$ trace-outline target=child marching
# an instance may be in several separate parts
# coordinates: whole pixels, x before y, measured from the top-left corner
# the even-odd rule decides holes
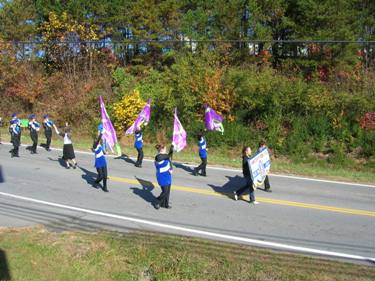
[[[93,147],[92,149],[95,154],[95,168],[97,169],[98,175],[96,180],[95,181],[96,184],[99,184],[102,180],[103,182],[102,190],[105,192],[108,192],[107,185],[107,176],[108,178],[107,171],[107,163],[105,157],[103,148],[101,144],[100,143],[102,137],[101,133],[96,140],[94,142]]]
[[[142,130],[136,130],[134,135],[135,139],[134,146],[136,149],[138,154],[137,157],[137,161],[135,164],[135,166],[141,168],[142,166],[143,156],[144,158],[143,149],[143,135]]]
[[[70,169],[71,165],[75,170],[77,166],[77,163],[75,159],[75,155],[71,137],[71,130],[69,125],[67,121],[64,129],[64,132],[59,132],[57,128],[55,126],[55,129],[56,133],[62,137],[63,137],[64,142],[63,151],[63,160],[65,161],[66,165],[66,169]]]
[[[40,129],[40,124],[36,121],[35,117],[36,118],[35,114],[31,114],[29,117],[29,120],[28,127],[30,131],[30,136],[33,143],[31,149],[31,154],[36,154],[37,152],[38,134],[38,133]]]
[[[55,126],[54,122],[50,120],[48,114],[46,114],[42,117],[44,117],[43,124],[44,131],[46,139],[46,145],[45,149],[48,151],[51,151],[50,147],[51,143],[52,135],[52,128],[55,128]]]
[[[199,171],[201,171],[201,175],[206,177],[207,156],[207,142],[202,133],[201,133],[197,135],[199,150],[199,155],[201,159],[201,164],[197,167],[194,169],[193,173],[196,177],[198,175]]]
[[[165,145],[159,144],[154,147],[157,149],[158,153],[155,158],[155,162],[154,162],[156,170],[156,175],[158,183],[162,190],[161,194],[157,197],[157,201],[154,206],[158,210],[160,207],[170,209],[171,207],[169,204],[170,191],[172,179],[172,168],[170,159],[173,153],[173,144],[170,148],[169,153],[168,153]]]
[[[13,145],[13,149],[9,152],[11,152],[11,157],[19,157],[19,148],[21,140],[21,131],[20,120],[18,119],[16,113],[12,114],[12,118],[10,122],[9,130],[11,137],[11,142]]]
[[[236,191],[234,191],[234,199],[238,201],[238,196],[239,196],[247,190],[249,190],[250,203],[254,204],[258,204],[258,203],[255,199],[255,192],[253,180],[250,171],[249,163],[248,161],[251,157],[251,148],[249,147],[244,147],[242,151],[243,156],[242,159],[242,164],[243,174],[246,181],[245,185]]]

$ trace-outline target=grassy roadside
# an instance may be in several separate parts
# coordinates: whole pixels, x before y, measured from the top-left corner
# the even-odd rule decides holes
[[[330,164],[323,160],[315,160],[305,163],[297,163],[285,158],[277,158],[272,160],[272,173],[279,173],[293,175],[297,175],[335,180],[375,184],[375,168],[366,167],[361,164],[354,168],[342,167],[332,164]],[[226,150],[209,148],[209,165],[229,167],[240,169],[241,165],[240,152],[228,149]],[[174,160],[186,163],[199,163],[200,160],[197,151],[197,147],[194,145],[188,147],[180,153],[174,153]],[[92,139],[87,136],[73,136],[74,148],[85,151],[90,151],[92,144]],[[121,145],[123,154],[130,156],[136,156],[136,152],[133,146],[133,138],[129,136]],[[152,144],[145,144],[144,149],[145,158],[153,158],[155,154],[155,150]],[[62,147],[63,143],[61,138],[54,136],[52,143],[52,147]],[[27,132],[22,135],[22,144],[30,144],[31,140]],[[2,130],[3,141],[9,141],[10,137],[4,128]],[[39,133],[39,143],[45,143],[44,133]]]
[[[123,235],[116,233],[82,233],[72,232],[56,233],[48,232],[43,226],[24,229],[6,229],[0,230],[0,250],[3,257],[0,268],[0,279],[5,281],[8,274],[14,280],[125,280],[288,280],[312,280],[316,281],[341,280],[375,280],[375,267],[332,261],[292,254],[279,253],[251,247],[210,241],[200,239],[148,233],[132,233]]]

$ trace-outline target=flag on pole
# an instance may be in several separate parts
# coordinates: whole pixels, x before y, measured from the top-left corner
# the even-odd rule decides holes
[[[151,104],[151,99],[149,99],[147,103],[137,117],[134,123],[126,130],[125,135],[128,135],[133,134],[138,130],[140,129],[142,124],[148,125],[146,124],[149,122],[151,114],[151,109],[150,102]]]
[[[176,152],[179,152],[186,147],[187,143],[187,134],[178,118],[177,113],[177,108],[175,109],[174,118],[174,125],[173,134],[172,143]]]
[[[206,104],[205,115],[205,126],[207,130],[212,130],[222,132],[220,133],[224,134],[224,128],[222,122],[223,122],[223,118],[214,110],[208,106]]]
[[[113,148],[117,143],[117,136],[114,128],[106,110],[105,106],[101,95],[100,98],[101,118],[103,128],[103,132],[102,137],[112,152],[113,152]]]

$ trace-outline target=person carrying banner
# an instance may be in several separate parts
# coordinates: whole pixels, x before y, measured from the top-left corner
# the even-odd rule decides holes
[[[198,167],[194,168],[193,175],[197,176],[200,170],[202,176],[206,177],[207,156],[207,142],[202,133],[200,133],[197,135],[199,150],[199,155],[201,159],[201,163]]]
[[[49,115],[47,114],[46,114],[42,117],[44,118],[43,122],[43,126],[46,139],[46,145],[45,149],[48,151],[51,151],[50,147],[51,143],[52,135],[52,128],[55,127],[54,123],[49,119]]]
[[[264,180],[264,188],[265,186],[264,191],[267,192],[272,192],[270,184],[268,175],[267,174]],[[261,140],[259,143],[258,152],[262,151],[263,149],[267,149],[267,148],[266,144],[264,140]]]
[[[71,130],[69,125],[67,121],[64,129],[64,132],[59,132],[57,128],[55,127],[56,134],[60,135],[64,140],[63,153],[63,160],[65,161],[66,165],[66,169],[70,169],[71,165],[75,170],[77,166],[77,163],[75,159],[75,155],[71,137]]]
[[[255,199],[255,194],[254,185],[250,172],[248,161],[251,157],[251,148],[247,146],[245,146],[242,151],[242,156],[243,154],[242,161],[242,168],[244,177],[246,181],[246,184],[242,187],[235,191],[234,192],[234,200],[238,200],[239,196],[244,193],[248,188],[249,190],[250,203],[255,204],[259,204]]]
[[[107,176],[108,178],[107,171],[107,163],[104,155],[104,151],[102,146],[100,144],[100,140],[101,142],[102,135],[100,134],[94,142],[93,145],[92,149],[95,154],[95,168],[97,169],[98,175],[96,180],[95,181],[96,184],[98,184],[102,181],[103,181],[103,185],[102,189],[104,192],[108,192],[107,185]]]
[[[30,136],[33,143],[31,147],[31,154],[36,154],[37,152],[38,134],[39,129],[40,131],[40,124],[36,121],[35,117],[36,118],[35,114],[31,114],[29,117],[29,120],[28,127],[30,131]]]
[[[137,130],[136,130],[134,134],[135,139],[134,146],[136,149],[138,154],[136,164],[135,162],[135,167],[137,167],[141,168],[144,155],[143,152],[143,134],[141,129]]]
[[[156,155],[154,164],[156,169],[156,175],[158,183],[162,190],[161,194],[157,197],[157,201],[154,206],[156,210],[160,208],[160,207],[170,209],[169,201],[170,191],[172,179],[172,168],[170,159],[173,153],[173,146],[172,144],[168,153],[165,145],[159,144],[154,147],[158,150],[158,154]]]
[[[10,122],[9,130],[11,137],[11,142],[13,145],[13,149],[9,152],[11,152],[11,157],[19,157],[19,148],[21,140],[21,130],[20,121],[15,114],[12,115],[12,119]]]

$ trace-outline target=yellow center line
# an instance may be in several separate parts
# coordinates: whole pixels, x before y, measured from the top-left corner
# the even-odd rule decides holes
[[[361,210],[357,209],[343,208],[331,206],[315,204],[299,202],[284,200],[261,197],[257,197],[257,201],[270,204],[288,206],[319,210],[340,213],[350,214],[355,215],[375,217],[375,212],[371,211]],[[212,196],[218,196],[233,197],[233,193],[217,192],[204,189],[172,185],[173,190],[207,195]],[[116,177],[110,176],[109,179],[116,182],[121,182],[130,184],[134,184],[141,185],[140,181],[132,179]],[[157,183],[153,182],[145,181],[145,185],[146,183],[151,188],[158,186]],[[245,199],[245,196],[241,196],[241,199]]]

